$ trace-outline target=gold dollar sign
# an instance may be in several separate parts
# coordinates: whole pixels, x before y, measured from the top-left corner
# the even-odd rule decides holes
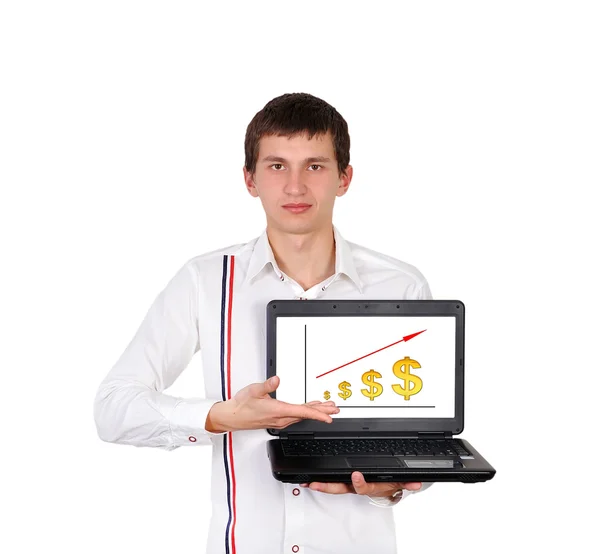
[[[422,367],[417,361],[413,360],[406,355],[404,359],[396,361],[393,366],[393,371],[396,377],[397,377],[405,382],[405,387],[399,384],[392,385],[393,390],[398,394],[404,396],[404,400],[410,400],[411,396],[418,393],[422,388],[423,381],[416,375],[410,373],[411,367],[418,368]],[[410,390],[410,383],[413,382],[413,388]],[[407,368],[404,371],[403,368]]]
[[[367,389],[361,389],[362,394],[369,398],[372,402],[376,396],[382,395],[383,390],[383,386],[374,380],[376,378],[380,378],[383,376],[373,369],[368,371],[363,374],[362,379],[363,383],[370,387]]]
[[[352,391],[348,388],[352,385],[348,382],[346,381],[339,383],[339,389],[343,392],[338,393],[338,396],[345,400],[349,398],[352,394]]]
[[[330,398],[330,393],[329,391],[325,391],[324,396],[325,400],[329,400]]]

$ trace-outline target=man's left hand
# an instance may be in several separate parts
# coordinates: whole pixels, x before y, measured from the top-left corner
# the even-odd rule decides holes
[[[387,482],[383,483],[377,482],[366,482],[361,472],[356,471],[352,473],[352,484],[340,483],[326,483],[314,482],[301,484],[300,486],[314,490],[331,494],[344,494],[351,493],[365,495],[372,497],[389,497],[399,490],[404,489],[415,491],[421,489],[422,483],[418,482]]]

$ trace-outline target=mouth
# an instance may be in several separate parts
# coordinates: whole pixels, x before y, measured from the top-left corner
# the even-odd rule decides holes
[[[298,204],[287,204],[283,206],[283,208],[293,213],[302,213],[308,210],[311,206],[310,204],[300,203],[296,203]]]

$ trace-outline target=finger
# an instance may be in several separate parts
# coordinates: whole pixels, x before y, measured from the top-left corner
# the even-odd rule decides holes
[[[249,385],[248,389],[250,396],[257,398],[262,398],[276,390],[279,385],[279,378],[275,376],[261,383],[254,383]]]
[[[268,394],[275,391],[279,385],[280,381],[279,376],[274,376],[269,379],[265,381],[261,384],[259,384],[262,388],[262,394]]]
[[[357,494],[381,497],[389,496],[395,492],[402,488],[402,483],[382,483],[366,482],[363,475],[359,472],[353,472],[352,477],[352,484]]]
[[[374,483],[367,483],[362,473],[357,471],[352,473],[351,478],[353,487],[357,494],[369,494],[374,492]],[[390,483],[384,483],[385,486],[389,487]]]
[[[406,482],[404,483],[398,483],[396,484],[400,487],[398,488],[403,488],[409,490],[414,490],[412,491],[418,490],[422,487],[422,483],[420,482]]]
[[[346,494],[355,492],[353,488],[349,485],[344,483],[327,483],[313,482],[309,484],[309,489],[330,494]]]
[[[322,412],[322,413],[326,413],[330,414],[339,413],[340,409],[336,406],[335,406],[316,405],[318,406],[313,406],[313,408],[318,410]]]
[[[334,402],[330,401],[326,402],[322,402],[317,400],[314,401],[308,402],[302,405],[308,406],[317,407],[325,407],[329,408],[331,407],[335,408],[336,406]]]
[[[309,406],[305,404],[300,405],[287,403],[282,401],[277,401],[277,410],[273,417],[279,418],[290,417],[288,418],[309,419],[314,419],[325,422],[330,423],[333,421],[328,414],[332,413],[336,413],[340,410],[333,406]]]
[[[292,417],[304,419],[314,419],[325,422],[330,423],[334,420],[326,413],[322,413],[320,410],[310,406],[289,404],[282,402],[279,415],[281,417]],[[333,410],[330,406],[329,408],[325,408],[325,411]]]
[[[324,405],[330,405],[334,406],[335,404],[335,402],[330,400],[330,401],[323,402],[318,400],[313,401],[307,403],[307,404],[311,405],[318,404],[326,406]]]
[[[423,484],[419,482],[406,482],[384,483],[374,483],[366,482],[363,475],[359,472],[353,472],[352,477],[352,483],[355,489],[358,494],[364,494],[374,496],[387,496],[400,489],[415,490],[419,490]]]

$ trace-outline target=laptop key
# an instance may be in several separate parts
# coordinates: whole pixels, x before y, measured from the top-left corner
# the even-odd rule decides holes
[[[347,457],[371,457],[376,456],[381,457],[390,456],[394,454],[389,451],[374,451],[372,452],[346,452],[344,455]]]

